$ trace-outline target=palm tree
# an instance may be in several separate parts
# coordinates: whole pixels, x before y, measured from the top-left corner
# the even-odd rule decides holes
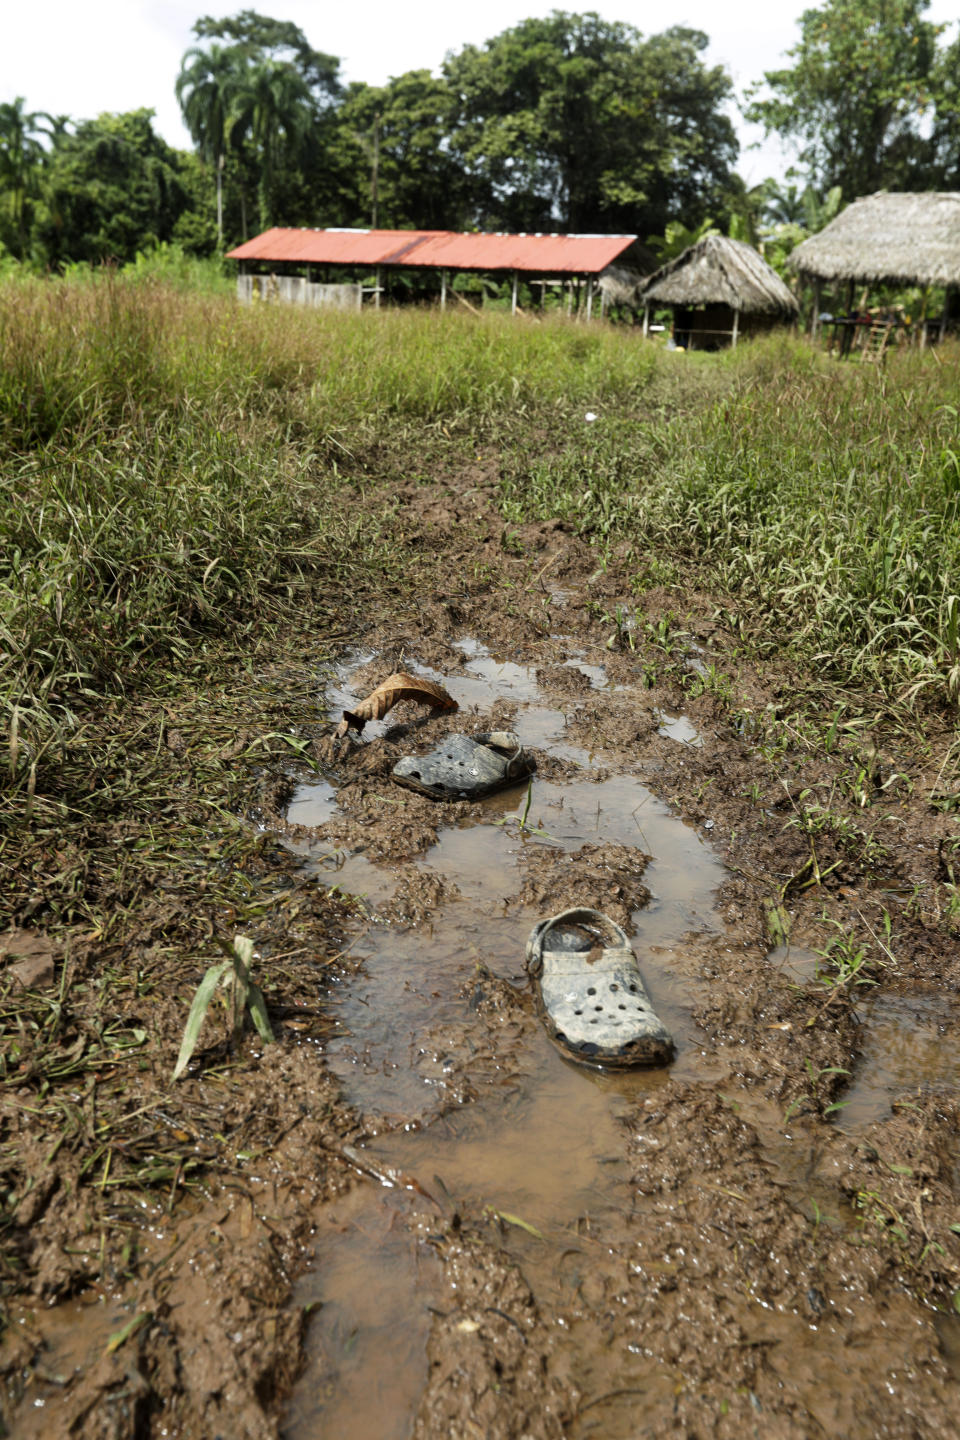
[[[260,153],[260,177],[259,194],[261,227],[266,230],[272,222],[272,203],[275,172],[283,150],[303,150],[316,121],[315,103],[310,88],[297,70],[286,62],[265,58],[245,73],[233,97],[232,134],[238,139],[249,132]]]
[[[25,222],[26,201],[35,193],[41,165],[46,153],[37,137],[50,132],[47,126],[52,125],[51,117],[44,112],[25,113],[25,97],[17,97],[14,101],[0,104],[0,186],[10,192],[12,216],[17,231],[19,259],[24,259],[26,247]]]
[[[215,166],[218,248],[223,249],[223,175],[229,138],[231,112],[235,96],[242,86],[243,80],[237,47],[225,47],[214,44],[207,50],[195,46],[185,53],[175,89],[185,123],[203,158]]]
[[[796,183],[782,184],[770,181],[764,209],[765,217],[772,225],[803,225],[805,216],[802,196]]]

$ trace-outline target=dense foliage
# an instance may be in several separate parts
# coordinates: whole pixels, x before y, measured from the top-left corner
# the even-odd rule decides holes
[[[448,55],[437,74],[419,68],[377,85],[342,83],[338,58],[314,49],[299,26],[246,10],[225,18],[201,17],[174,84],[196,151],[175,151],[154,132],[150,110],[78,120],[28,110],[22,96],[0,104],[0,254],[61,270],[71,262],[129,262],[149,248],[173,242],[189,256],[213,255],[272,224],[637,233],[668,257],[682,238],[714,227],[767,248],[774,265],[848,201],[879,188],[960,188],[960,36],[925,19],[930,0],[826,0],[799,17],[800,38],[783,65],[753,89],[746,115],[796,144],[802,167],[787,184],[746,187],[737,174],[732,81],[723,68],[706,64],[707,35],[678,25],[647,37],[626,23],[557,10]]]
[[[955,189],[960,185],[960,109],[958,103],[960,40],[942,47],[938,43],[945,29],[924,18],[930,0],[826,0],[822,6],[804,11],[799,22],[802,37],[788,55],[793,64],[765,75],[766,89],[758,88],[747,114],[768,129],[797,142],[801,161],[811,179],[824,189],[838,185],[849,200],[878,190]]]

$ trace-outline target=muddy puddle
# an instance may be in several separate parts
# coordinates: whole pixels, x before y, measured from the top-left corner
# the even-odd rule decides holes
[[[590,1265],[582,1253],[593,1226],[621,1238],[632,1201],[624,1123],[643,1102],[679,1082],[709,1082],[729,1073],[727,1062],[705,1049],[693,1018],[705,946],[736,963],[714,903],[726,870],[707,841],[652,794],[635,774],[611,775],[585,747],[567,738],[565,713],[544,701],[533,669],[491,655],[474,640],[458,641],[463,673],[444,676],[408,658],[406,667],[443,683],[465,713],[485,717],[496,700],[515,706],[513,725],[525,746],[575,767],[562,779],[535,776],[531,784],[489,798],[470,821],[438,825],[436,843],[414,859],[391,864],[327,845],[321,828],[337,809],[336,790],[324,780],[299,788],[287,818],[320,828],[315,840],[295,842],[320,884],[362,897],[370,922],[351,950],[363,963],[331,996],[337,1031],[326,1047],[327,1062],[371,1136],[362,1150],[375,1174],[413,1177],[417,1193],[370,1179],[317,1216],[313,1265],[296,1289],[296,1303],[311,1308],[307,1363],[283,1425],[285,1440],[346,1433],[359,1440],[401,1440],[410,1433],[427,1378],[427,1344],[432,1317],[441,1303],[442,1267],[410,1227],[409,1216],[434,1206],[439,1216],[464,1205],[487,1216],[502,1249],[517,1263],[543,1314],[572,1314]],[[655,1008],[676,1038],[677,1058],[668,1068],[614,1074],[576,1067],[558,1054],[535,1015],[523,960],[526,937],[545,912],[524,885],[544,857],[555,870],[587,847],[609,846],[647,856],[643,902],[629,907],[632,942]],[[889,1113],[891,1098],[913,1084],[957,1082],[956,1063],[943,1054],[941,1016],[931,1002],[878,1002],[867,1015],[869,1038],[836,1123],[850,1133]],[[631,1385],[669,1405],[669,1380],[641,1354],[607,1354],[604,1337],[588,1317],[567,1351],[571,1382],[587,1395]],[[763,1164],[808,1206],[820,1194],[800,1150],[772,1125]],[[410,875],[431,880],[441,901],[430,918],[414,928],[380,918]],[[820,956],[794,947],[767,958],[799,987],[815,982]],[[587,1408],[571,1435],[632,1435],[629,1412],[618,1422]],[[686,716],[657,714],[659,734],[686,747],[704,742]],[[354,702],[349,673],[371,657],[357,655],[328,692],[331,715]],[[612,688],[604,667],[579,654],[565,661],[585,674],[594,693]],[[561,884],[563,908],[578,901],[574,870]],[[390,721],[370,723],[364,738],[376,740]]]
[[[888,995],[864,985],[856,996],[863,1043],[834,1122],[845,1134],[860,1135],[870,1124],[887,1118],[896,1100],[912,1092],[955,1093],[960,1086],[960,1053],[950,1039],[955,1025],[950,999],[941,993],[915,996]],[[780,946],[768,953],[768,962],[798,987],[808,987],[831,970],[822,953],[798,946]]]
[[[955,1024],[949,1003],[942,995],[906,997],[880,995],[868,996],[862,1005],[864,1037],[862,1050],[836,1122],[848,1134],[857,1134],[872,1122],[886,1118],[895,1099],[916,1090],[955,1094],[960,1086],[960,1053],[954,1041]]]
[[[28,1333],[37,1331],[43,1334],[43,1363],[34,1370],[36,1393],[19,1409],[15,1434],[18,1440],[44,1440],[57,1430],[57,1405],[63,1390],[75,1376],[80,1374],[97,1353],[102,1353],[111,1340],[133,1317],[121,1303],[91,1291],[51,1309],[15,1309],[10,1316],[11,1325]]]
[[[517,704],[515,727],[526,746],[581,766],[578,777],[564,782],[540,780],[486,799],[479,820],[439,829],[437,843],[410,864],[445,884],[443,910],[416,930],[376,923],[376,914],[396,890],[399,870],[356,855],[325,851],[322,833],[312,848],[318,882],[363,897],[373,922],[351,952],[364,962],[356,976],[338,988],[333,1007],[339,1033],[327,1045],[327,1060],[349,1100],[381,1134],[366,1147],[372,1161],[415,1176],[424,1190],[523,1222],[503,1221],[504,1240],[542,1304],[569,1300],[579,1272],[561,1259],[584,1216],[621,1213],[627,1201],[622,1122],[629,1103],[680,1078],[706,1075],[694,1021],[689,938],[719,930],[712,899],[725,871],[711,848],[632,775],[595,779],[591,754],[565,738],[564,713],[544,705],[532,669],[493,657],[472,641],[461,642],[465,674],[442,678],[463,711],[487,711],[495,699]],[[298,1288],[297,1303],[317,1307],[309,1341],[312,1362],[297,1389],[283,1433],[291,1440],[343,1430],[372,1439],[406,1435],[424,1379],[426,1334],[438,1276],[400,1221],[409,1198],[368,1184],[319,1219],[315,1266]],[[671,1069],[605,1074],[574,1066],[560,1056],[531,1012],[524,962],[525,939],[543,913],[518,899],[532,850],[571,856],[586,846],[628,846],[652,858],[642,876],[650,901],[632,912],[633,941],[654,1006],[677,1040],[677,1058]],[[505,1042],[492,1049],[475,1017],[487,975],[514,988],[520,1008]],[[332,787],[324,782],[300,787],[288,812],[289,820],[323,826],[337,800]],[[571,659],[598,690],[609,686],[605,668]],[[331,712],[352,702],[348,682],[329,693]],[[383,720],[367,727],[371,739],[387,725]],[[436,671],[409,665],[436,680]]]
[[[349,1436],[404,1440],[427,1377],[426,1349],[432,1306],[440,1303],[441,1267],[405,1222],[409,1206],[405,1192],[390,1192],[365,1184],[326,1208],[315,1250],[315,1269],[298,1285],[296,1303],[317,1311],[305,1345],[306,1379],[296,1388],[285,1423],[284,1436]],[[310,1377],[322,1374],[321,1384]]]

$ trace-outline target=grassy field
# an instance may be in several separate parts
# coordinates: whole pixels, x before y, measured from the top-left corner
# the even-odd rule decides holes
[[[729,619],[755,652],[797,660],[843,691],[868,689],[883,704],[953,705],[960,691],[960,430],[956,350],[892,356],[886,369],[835,364],[797,340],[772,339],[721,357],[673,355],[640,343],[634,333],[556,323],[541,326],[414,312],[351,316],[239,309],[230,301],[115,280],[92,285],[25,281],[0,288],[0,512],[2,516],[0,702],[7,734],[7,789],[33,792],[89,706],[166,682],[226,635],[233,640],[269,622],[313,584],[379,573],[400,562],[368,521],[357,534],[335,502],[339,488],[364,477],[365,457],[378,444],[403,449],[416,476],[441,448],[466,456],[478,445],[499,449],[506,521],[561,515],[601,547],[628,541],[636,557],[636,586],[705,584],[730,597]]]

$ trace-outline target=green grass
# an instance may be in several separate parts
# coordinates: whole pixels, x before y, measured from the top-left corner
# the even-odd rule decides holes
[[[648,422],[625,414],[541,457],[516,454],[504,475],[503,498],[508,521],[562,515],[602,545],[625,539],[632,543],[639,581],[706,584],[732,598],[725,618],[761,654],[796,658],[838,686],[868,687],[889,699],[955,704],[960,694],[960,434],[957,403],[957,346],[944,347],[943,354],[895,354],[885,370],[833,363],[800,343],[773,339],[712,362],[730,378],[729,391],[702,409]]]
[[[719,357],[669,354],[625,330],[408,311],[348,315],[235,305],[229,297],[174,290],[148,274],[137,283],[111,276],[95,284],[23,279],[0,285],[0,699],[7,734],[6,779],[22,789],[77,722],[78,710],[153,683],[213,639],[264,623],[313,583],[348,582],[398,563],[370,515],[350,521],[344,502],[355,483],[376,484],[376,447],[392,447],[391,467],[409,455],[409,475],[422,474],[439,445],[461,459],[481,445],[500,455],[502,502],[507,523],[560,515],[601,548],[627,540],[635,557],[636,584],[708,585],[729,598],[725,617],[761,654],[790,654],[840,686],[870,686],[885,697],[953,703],[960,689],[960,446],[955,351],[891,356],[887,369],[837,365],[800,342],[775,338]]]

